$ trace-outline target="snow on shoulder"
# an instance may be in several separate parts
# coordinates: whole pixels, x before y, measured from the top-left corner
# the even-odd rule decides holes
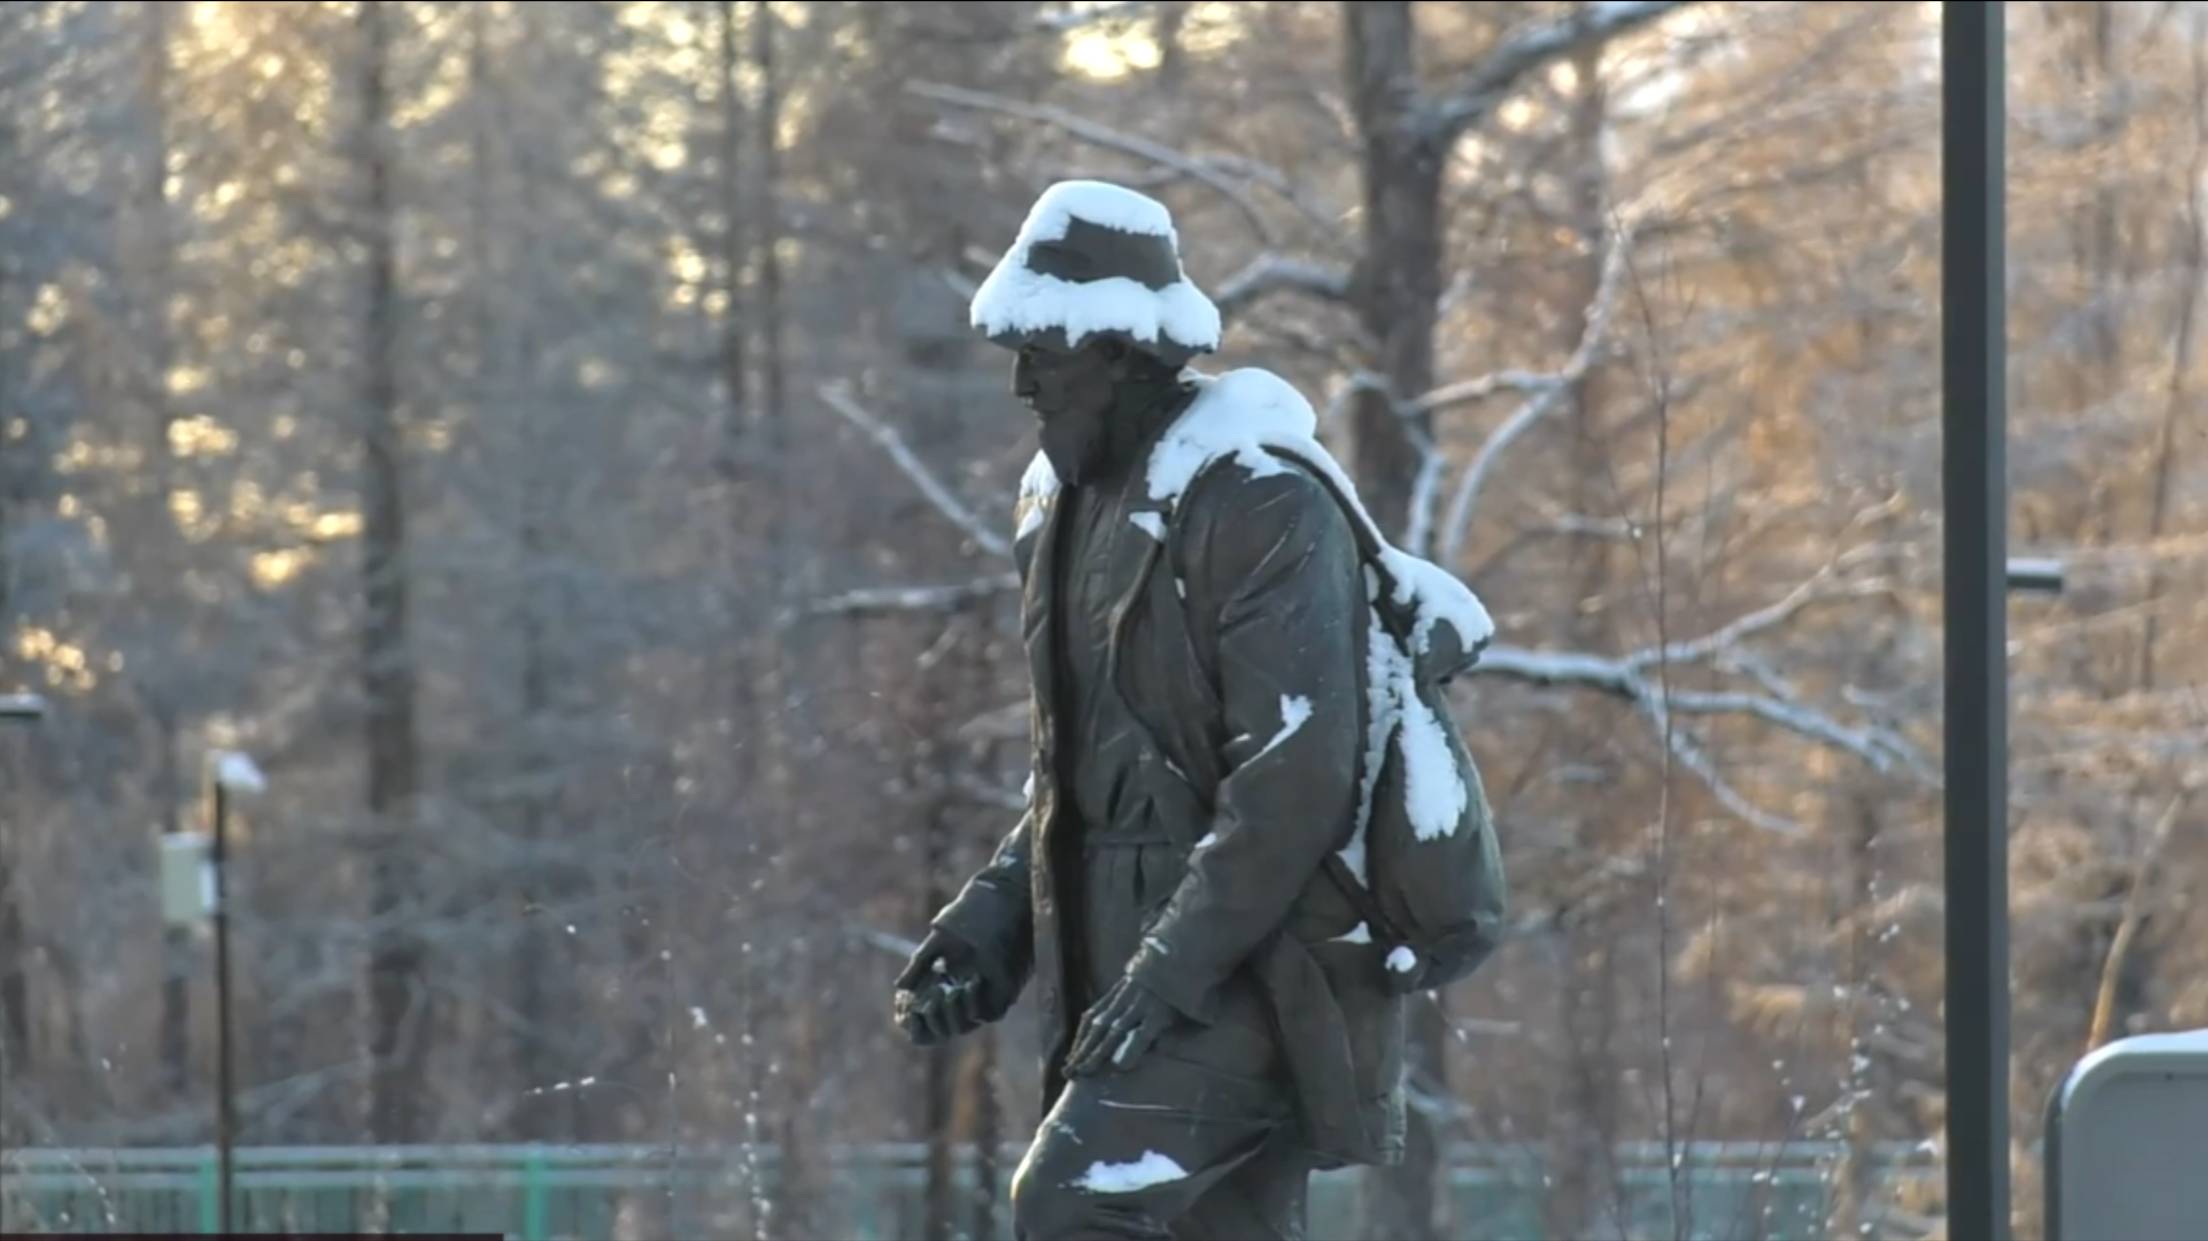
[[[1184,348],[1201,352],[1218,348],[1222,319],[1215,305],[1183,273],[1157,290],[1123,274],[1077,282],[1036,270],[1028,261],[1033,246],[1065,240],[1074,220],[1117,232],[1164,238],[1177,249],[1178,239],[1169,211],[1157,200],[1123,187],[1100,181],[1070,180],[1051,185],[1035,202],[1014,242],[976,292],[969,309],[971,326],[991,337],[1062,328],[1069,346],[1077,348],[1085,337],[1098,332],[1120,331],[1139,341],[1155,343],[1163,337]]]
[[[1317,421],[1313,408],[1293,386],[1275,374],[1259,368],[1242,368],[1214,377],[1190,371],[1200,394],[1155,446],[1147,470],[1150,499],[1168,505],[1178,501],[1199,474],[1215,462],[1230,457],[1253,478],[1286,472],[1288,468],[1269,448],[1290,452],[1326,475],[1382,550],[1383,567],[1392,580],[1394,601],[1410,608],[1418,619],[1413,638],[1420,655],[1426,651],[1436,624],[1454,628],[1464,651],[1474,650],[1494,636],[1491,616],[1471,590],[1440,566],[1393,548],[1363,506],[1351,481],[1315,436]]]

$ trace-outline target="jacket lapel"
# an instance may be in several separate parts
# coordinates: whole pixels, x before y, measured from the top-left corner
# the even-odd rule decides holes
[[[1033,740],[1044,763],[1037,773],[1038,781],[1054,781],[1056,745],[1054,631],[1052,626],[1059,527],[1062,510],[1061,492],[1054,491],[1036,501],[1044,513],[1030,550],[1022,603],[1023,619],[1023,644],[1029,658],[1031,685],[1039,734]]]

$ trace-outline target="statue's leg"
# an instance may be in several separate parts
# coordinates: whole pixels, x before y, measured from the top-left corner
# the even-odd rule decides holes
[[[1174,1241],[1210,1241],[1227,1238],[1251,1238],[1266,1241],[1298,1241],[1305,1236],[1310,1164],[1295,1148],[1293,1127],[1277,1130],[1265,1148],[1200,1196],[1172,1226]]]
[[[1178,1231],[1178,1222],[1254,1158],[1272,1152],[1274,1136],[1293,1122],[1278,1077],[1236,1074],[1160,1046],[1126,1070],[1073,1079],[1043,1123],[1013,1179],[1011,1197],[1019,1241],[1070,1241],[1105,1238],[1151,1238],[1159,1241],[1210,1234]],[[1264,1228],[1265,1209],[1240,1206],[1254,1191],[1246,1184],[1221,1201],[1217,1211],[1232,1218],[1234,1231],[1216,1234],[1237,1240],[1296,1234],[1243,1230],[1254,1216]],[[1262,1184],[1277,1200],[1279,1178],[1276,1174]]]

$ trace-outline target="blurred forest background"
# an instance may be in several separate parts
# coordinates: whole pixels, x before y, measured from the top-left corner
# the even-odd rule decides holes
[[[1890,1143],[1937,1163],[1941,1121],[1938,5],[1918,3],[452,3],[13,3],[0,8],[0,688],[47,695],[44,724],[0,727],[0,1136],[11,1148],[208,1142],[214,1020],[206,936],[161,923],[156,838],[205,828],[210,753],[250,752],[269,778],[232,827],[242,1142],[650,1142],[778,1149],[708,1231],[798,1237],[835,1188],[824,1151],[850,1141],[1020,1142],[1035,1122],[1034,1034],[1025,1014],[944,1050],[912,1050],[887,1020],[903,952],[1023,805],[1025,688],[1005,542],[1033,428],[1009,394],[1009,361],[965,328],[965,300],[1042,187],[1066,175],[1119,179],[1174,207],[1190,272],[1229,313],[1227,348],[1202,367],[1271,366],[1305,391],[1379,516],[1478,590],[1499,620],[1498,645],[1455,701],[1500,813],[1519,919],[1513,944],[1477,977],[1419,1008],[1415,1159],[1369,1187],[1375,1235],[1435,1235],[1434,1143],[1529,1142],[1548,1157],[1542,1207],[1553,1236],[1617,1235],[1614,1142],[1831,1142],[1829,1235],[1923,1238],[1940,1230],[1937,1177],[1896,1188],[1874,1174]],[[2208,837],[2202,830],[2208,470],[2201,304],[2208,165],[2208,4],[2016,3],[2010,7],[2012,551],[2064,560],[2069,589],[2012,606],[2016,1169],[2028,1232],[2046,1093],[2077,1055],[2112,1036],[2208,1022]],[[959,1229],[977,1208],[936,1188],[930,1227]]]

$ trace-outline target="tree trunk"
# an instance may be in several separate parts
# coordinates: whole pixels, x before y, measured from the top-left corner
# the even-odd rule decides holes
[[[2178,427],[2187,409],[2197,410],[2197,403],[2187,389],[2194,358],[2196,326],[2204,279],[2203,218],[2201,185],[2208,159],[2208,54],[2196,38],[2192,52],[2192,107],[2194,131],[2185,185],[2185,209],[2180,219],[2186,279],[2172,330],[2172,355],[2146,535],[2150,546],[2163,535],[2167,523],[2172,485],[2178,458]],[[2145,598],[2146,612],[2140,646],[2138,688],[2151,691],[2155,682],[2160,597],[2165,586],[2162,561],[2152,558]]]
[[[779,160],[781,86],[776,66],[774,37],[777,20],[769,0],[755,0],[752,18],[753,56],[759,83],[756,148],[759,169],[756,217],[761,229],[757,257],[761,297],[765,311],[759,324],[763,337],[763,416],[769,424],[771,447],[779,464],[787,448],[784,330],[780,317],[781,273],[778,246],[781,238]]]
[[[362,686],[366,703],[367,806],[376,838],[370,848],[372,945],[368,966],[370,1082],[369,1133],[376,1142],[404,1142],[421,1137],[424,1101],[421,1095],[429,997],[422,983],[424,948],[406,913],[419,891],[412,827],[418,790],[418,741],[415,722],[415,679],[408,633],[403,447],[397,404],[396,264],[385,79],[389,40],[382,0],[364,0],[357,19],[361,36],[357,143],[365,190],[361,228],[366,251],[362,410]]]
[[[1428,415],[1402,416],[1399,407],[1433,388],[1435,328],[1441,291],[1439,196],[1442,160],[1417,137],[1410,113],[1418,101],[1412,8],[1408,3],[1371,0],[1344,5],[1347,83],[1360,139],[1364,204],[1362,250],[1352,281],[1351,302],[1368,347],[1377,351],[1367,366],[1385,380],[1384,390],[1363,388],[1351,408],[1353,480],[1377,524],[1393,536],[1407,527],[1410,495],[1431,433]],[[1439,1150],[1432,1117],[1415,1106],[1407,1113],[1406,1156],[1399,1166],[1371,1170],[1369,1235],[1388,1241],[1433,1237],[1439,1200]],[[1414,1005],[1405,1047],[1406,1080],[1419,1090],[1446,1093],[1444,1029],[1431,1004]]]
[[[965,1090],[973,1111],[972,1139],[975,1155],[975,1177],[970,1235],[976,1241],[992,1241],[998,1234],[998,1213],[1001,1177],[998,1152],[1002,1141],[1000,1112],[995,1089],[997,1066],[997,1025],[991,1025],[975,1033],[970,1058],[971,1071]]]
[[[168,315],[174,242],[169,229],[167,116],[168,34],[173,14],[168,5],[143,5],[139,92],[147,140],[133,189],[136,199],[130,248],[124,259],[130,281],[134,330],[144,363],[130,392],[130,403],[143,407],[138,432],[143,435],[149,476],[139,502],[139,549],[152,572],[182,573],[184,551],[167,504],[176,480],[171,432],[175,412],[165,384],[174,357]],[[181,1102],[189,1095],[190,980],[199,959],[188,926],[163,928],[163,978],[157,1036],[163,1083],[172,1099]],[[182,749],[182,704],[173,679],[155,670],[136,674],[155,734],[155,768],[149,792],[164,834],[186,830],[182,817],[187,794]]]
[[[764,431],[765,535],[768,554],[767,600],[776,614],[794,594],[795,557],[790,506],[794,498],[791,426],[786,401],[786,354],[783,328],[779,159],[782,90],[775,55],[776,16],[768,0],[755,0],[751,14],[752,60],[758,83],[754,144],[757,171],[751,215],[758,227],[754,256],[759,289],[756,323],[761,339],[760,373],[761,399],[755,414]],[[770,801],[766,821],[788,826],[795,812],[788,791],[788,726],[782,714],[788,707],[791,666],[790,635],[760,625],[761,641],[757,756],[762,765],[761,785]]]
[[[956,1048],[950,1044],[941,1044],[924,1050],[925,1076],[921,1130],[926,1152],[923,1235],[930,1238],[949,1237],[954,1215],[954,1177],[953,1126]],[[945,819],[945,806],[938,800],[923,811],[921,857],[922,885],[920,926],[947,902],[943,878],[947,865],[949,831]],[[941,771],[940,746],[931,740],[922,743],[915,766],[916,784]]]
[[[28,996],[24,933],[15,885],[14,845],[22,826],[15,820],[16,808],[0,804],[0,1012],[6,1019],[0,1026],[0,1072],[28,1072],[32,1064],[28,1022]],[[11,441],[6,425],[0,423],[0,636],[15,632],[11,607],[11,570],[8,557],[10,516],[15,499]],[[21,789],[10,740],[0,737],[0,788]],[[0,692],[14,692],[10,643],[0,639]],[[0,306],[4,306],[8,271],[4,258],[0,258]],[[0,408],[9,408],[6,371],[0,368]],[[8,131],[0,124],[0,165],[7,160]],[[0,1127],[0,1145],[14,1139],[13,1132]]]
[[[1434,387],[1434,337],[1442,288],[1440,194],[1443,153],[1419,137],[1411,115],[1418,101],[1412,8],[1408,3],[1368,0],[1344,5],[1347,41],[1347,84],[1358,128],[1364,206],[1360,257],[1352,279],[1351,303],[1372,355],[1367,366],[1385,380],[1385,390],[1360,389],[1351,411],[1354,480],[1376,522],[1393,537],[1406,528],[1409,498],[1431,434],[1431,416],[1399,414],[1400,406]]]
[[[28,1079],[35,1067],[31,1038],[26,933],[16,887],[20,879],[12,860],[12,841],[16,826],[10,822],[5,833],[0,833],[0,1016],[5,1016],[4,1028],[0,1028],[0,1062],[8,1072],[24,1075],[20,1080]],[[0,774],[8,778],[10,788],[17,788],[17,770],[11,747],[17,739],[0,736]],[[0,807],[0,814],[9,813],[6,807]]]
[[[746,276],[750,265],[750,241],[746,224],[749,208],[743,189],[742,146],[747,122],[740,85],[741,61],[736,0],[719,0],[720,62],[716,83],[721,104],[718,185],[722,223],[720,272],[725,303],[720,323],[719,362],[726,406],[723,453],[724,470],[732,473],[745,435],[749,376]]]

